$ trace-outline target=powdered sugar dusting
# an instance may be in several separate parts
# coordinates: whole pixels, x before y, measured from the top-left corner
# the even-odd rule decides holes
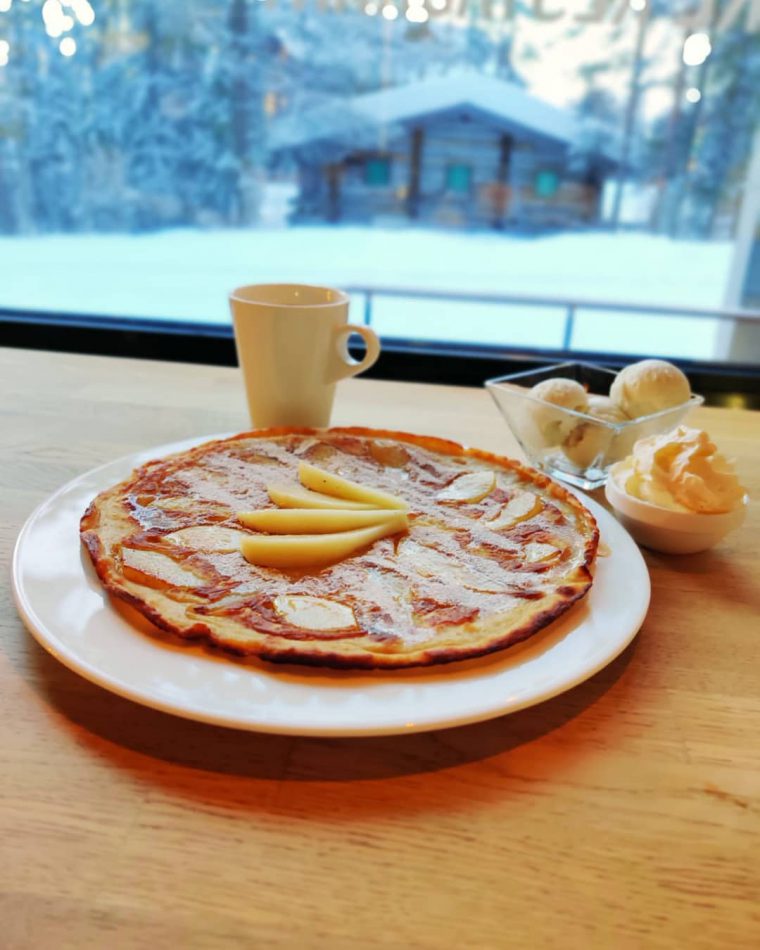
[[[585,558],[582,540],[554,504],[506,530],[494,530],[488,522],[520,487],[518,478],[508,472],[499,472],[493,493],[476,503],[449,498],[444,490],[465,474],[494,469],[486,461],[468,457],[447,457],[408,443],[404,454],[386,465],[381,461],[388,453],[374,449],[371,438],[330,434],[305,440],[299,436],[239,439],[219,444],[211,453],[171,470],[170,495],[182,487],[192,503],[181,512],[185,528],[195,505],[199,524],[204,523],[202,510],[216,505],[226,518],[227,530],[240,528],[235,516],[241,511],[272,506],[266,487],[272,483],[297,482],[298,462],[306,456],[320,459],[320,466],[341,476],[401,497],[409,504],[410,532],[401,538],[385,538],[355,556],[315,572],[293,573],[258,567],[247,562],[238,550],[196,551],[193,559],[206,562],[223,581],[227,591],[209,610],[228,610],[265,591],[270,598],[286,595],[333,598],[350,606],[362,631],[388,646],[424,643],[436,633],[435,620],[443,609],[484,620],[497,614],[506,617],[528,597],[538,598],[552,585],[552,566],[535,570],[524,553],[531,543],[564,552],[562,573]],[[160,482],[152,507],[161,509],[162,499]],[[436,501],[436,494],[443,492],[443,501]]]

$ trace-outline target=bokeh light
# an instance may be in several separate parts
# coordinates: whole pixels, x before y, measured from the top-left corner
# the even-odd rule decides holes
[[[77,2],[73,3],[74,13],[81,25],[86,26],[91,26],[95,19],[95,12],[93,8],[87,0],[80,0]]]
[[[686,65],[693,66],[699,66],[707,59],[711,52],[712,48],[709,36],[705,33],[693,33],[686,38],[683,49],[683,60]]]
[[[89,0],[44,0],[41,11],[47,34],[52,38],[56,38],[76,27],[77,23],[86,27],[95,22],[95,12]],[[66,12],[64,8],[72,11],[72,15]],[[73,55],[73,53],[66,53],[63,55]],[[69,49],[69,43],[65,47]]]
[[[429,14],[424,5],[424,0],[408,0],[409,5],[405,15],[407,20],[412,23],[425,23],[429,18]]]

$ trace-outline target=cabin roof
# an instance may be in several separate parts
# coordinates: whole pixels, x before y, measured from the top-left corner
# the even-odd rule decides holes
[[[464,112],[479,115],[486,121],[506,131],[571,146],[581,140],[582,122],[571,113],[533,96],[516,83],[472,73],[465,73],[402,85],[344,99],[334,99],[303,114],[284,117],[273,124],[270,142],[275,149],[296,149],[303,146],[339,141],[355,149],[376,146],[381,134],[390,125],[408,125],[437,114]],[[616,157],[605,149],[602,153],[607,160],[616,162]]]
[[[413,121],[427,115],[469,107],[509,126],[518,126],[528,132],[570,144],[577,135],[575,119],[571,115],[529,94],[516,83],[479,75],[463,74],[389,88],[354,98],[352,106],[356,112],[382,123]]]

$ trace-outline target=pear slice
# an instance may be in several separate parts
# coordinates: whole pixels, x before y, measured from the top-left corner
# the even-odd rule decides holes
[[[399,512],[381,524],[360,529],[329,534],[273,535],[248,536],[241,543],[241,551],[246,560],[260,566],[284,569],[291,569],[320,567],[344,559],[383,537],[406,530],[407,520],[405,512]]]
[[[191,547],[198,551],[207,552],[226,553],[238,551],[241,540],[246,534],[242,531],[220,525],[197,525],[183,528],[165,535],[164,540],[184,547]]]
[[[179,588],[191,588],[201,586],[204,582],[203,578],[186,569],[171,558],[159,552],[148,550],[122,547],[122,568],[125,578],[145,586],[162,589],[169,585]]]
[[[348,629],[356,625],[355,615],[351,607],[327,598],[304,595],[280,594],[273,600],[275,610],[288,622],[300,628],[319,631]]]
[[[408,509],[408,504],[397,496],[350,481],[335,474],[321,469],[306,462],[300,462],[298,471],[299,479],[306,488],[342,499],[370,504],[374,507],[397,509]]]
[[[371,442],[369,447],[371,456],[382,465],[395,468],[401,468],[405,466],[410,458],[410,453],[404,446],[394,442],[380,440]]]
[[[328,495],[313,492],[299,486],[286,486],[272,485],[267,487],[267,491],[271,500],[281,508],[297,508],[354,510],[376,510],[377,506],[360,502],[334,498]]]
[[[495,472],[483,470],[469,473],[462,475],[437,494],[437,500],[447,502],[464,502],[475,503],[486,497],[495,488]]]
[[[553,545],[540,542],[530,542],[525,546],[524,551],[525,560],[531,563],[540,562],[547,562],[556,560],[561,556],[562,551]]]
[[[539,497],[532,492],[524,491],[518,491],[508,502],[494,519],[485,524],[491,530],[502,530],[534,516],[542,510],[544,504]]]
[[[239,513],[238,518],[241,523],[256,530],[273,534],[319,534],[350,530],[381,524],[395,517],[395,512],[388,509],[373,510],[303,509],[292,508],[290,509],[268,509]]]

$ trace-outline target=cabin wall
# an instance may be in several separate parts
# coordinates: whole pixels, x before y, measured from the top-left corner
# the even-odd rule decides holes
[[[339,163],[330,165],[301,162],[300,193],[296,219],[388,223],[411,219],[438,226],[501,227],[532,229],[574,227],[597,220],[599,188],[568,172],[567,147],[545,140],[529,139],[517,129],[512,135],[470,115],[427,118],[392,141],[385,152],[354,154]],[[416,195],[412,172],[413,140],[416,131],[421,149]],[[504,172],[504,137],[510,137],[506,176]]]

